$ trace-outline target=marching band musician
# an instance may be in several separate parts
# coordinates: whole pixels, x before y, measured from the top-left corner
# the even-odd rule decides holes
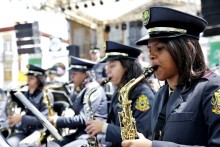
[[[57,75],[57,71],[56,66],[53,66],[47,69],[48,79],[47,83],[46,84],[48,85],[57,84],[60,82],[56,79]]]
[[[86,118],[87,108],[85,96],[92,88],[95,88],[99,86],[99,83],[93,79],[92,79],[90,75],[90,71],[95,64],[95,63],[88,60],[75,57],[71,57],[71,65],[70,69],[71,73],[71,78],[73,82],[74,86],[74,93],[71,97],[71,99],[73,103],[73,109],[75,113],[76,114],[72,117],[66,117],[62,116],[60,117],[56,116],[48,117],[49,121],[53,123],[58,128],[65,128],[76,129],[76,132],[66,135],[62,141],[58,141],[50,142],[46,145],[52,147],[61,146],[70,147],[87,144],[87,141],[88,135],[85,131],[86,123],[85,125]],[[103,88],[98,88],[91,96],[90,98],[91,102],[91,106],[93,110],[95,117],[102,120],[106,120],[107,116],[107,99],[104,91]]]
[[[116,89],[112,97],[107,123],[103,121],[99,120],[94,120],[88,121],[86,129],[87,133],[89,133],[91,137],[99,133],[105,133],[106,137],[105,139],[107,143],[112,143],[107,145],[114,147],[121,146],[122,139],[120,129],[120,125],[118,112],[123,110],[118,106],[119,102],[118,98],[119,94],[118,92],[120,89],[122,87],[132,79],[139,77],[143,72],[142,68],[140,64],[137,60],[137,58],[140,54],[142,50],[132,47],[128,46],[115,42],[110,41],[106,41],[106,56],[102,62],[106,62],[107,68],[107,74],[111,79],[112,84],[116,87]],[[154,99],[154,95],[152,90],[144,82],[140,82],[132,91],[131,89],[130,95],[128,99],[132,101],[131,105],[131,110],[136,121],[137,129],[138,131],[143,133],[147,137],[151,137],[150,121],[151,117],[151,112]]]
[[[160,88],[155,98],[155,102],[152,115],[152,121],[153,141],[146,139],[141,134],[138,140],[127,140],[122,143],[122,147],[164,147],[209,146],[220,146],[220,81],[220,77],[208,69],[205,63],[204,56],[199,41],[200,34],[205,30],[207,23],[204,19],[174,9],[163,7],[151,7],[143,12],[143,22],[148,32],[148,34],[138,41],[136,45],[148,45],[149,57],[153,66],[157,66],[159,68],[154,72],[159,80],[166,80],[166,84]]]
[[[0,88],[0,131],[4,137],[8,137],[4,135],[4,129],[8,127],[8,125],[5,120],[7,119],[7,113],[6,109],[7,105],[7,96],[4,90]]]
[[[89,53],[92,61],[96,63],[93,67],[93,70],[95,74],[95,79],[98,80],[96,81],[100,83],[106,78],[107,78],[105,67],[105,63],[100,63],[101,59],[101,55],[100,48],[96,47],[91,47]]]
[[[34,105],[46,118],[48,114],[48,110],[46,105],[43,101],[43,93],[42,91],[44,87],[46,80],[46,70],[43,69],[39,67],[32,65],[27,65],[28,71],[26,74],[27,76],[28,91],[24,94],[33,105]],[[23,114],[17,114],[9,116],[8,115],[8,120],[10,125],[15,127],[16,131],[15,132],[11,137],[7,139],[8,143],[13,147],[15,147],[19,146],[19,142],[28,136],[36,130],[40,129],[44,128],[43,127],[40,122],[31,111],[27,110],[26,109],[26,114],[22,115]]]

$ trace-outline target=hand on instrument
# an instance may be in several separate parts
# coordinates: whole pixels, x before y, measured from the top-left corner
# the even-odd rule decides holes
[[[87,127],[86,127],[85,131],[89,134],[91,135],[88,137],[92,137],[99,133],[101,133],[103,125],[104,125],[104,122],[103,121],[96,119],[98,120],[90,120],[86,122]]]
[[[21,122],[22,116],[17,114],[15,115],[8,116],[8,121],[10,126],[13,126],[20,122]]]
[[[56,114],[57,115],[49,116],[48,117],[48,121],[53,124],[56,124],[56,122],[59,116]]]
[[[151,147],[152,145],[152,141],[149,140],[145,138],[143,134],[139,133],[138,134],[139,139],[133,140],[126,140],[122,142],[122,147],[138,147],[136,146],[141,147]]]

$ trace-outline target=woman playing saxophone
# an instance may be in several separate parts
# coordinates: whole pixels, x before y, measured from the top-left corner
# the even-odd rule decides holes
[[[87,126],[86,131],[90,134],[91,137],[99,133],[105,133],[106,137],[105,139],[107,142],[111,142],[111,146],[117,147],[122,145],[121,144],[123,137],[121,134],[120,122],[118,112],[122,112],[124,109],[121,108],[121,100],[117,98],[119,98],[120,92],[119,94],[120,89],[126,85],[130,80],[138,77],[143,74],[143,71],[140,64],[136,60],[141,52],[139,49],[114,42],[108,41],[106,43],[106,57],[102,60],[107,63],[107,74],[111,79],[112,84],[114,85],[116,89],[114,93],[111,101],[110,108],[109,107],[110,112],[108,116],[107,123],[99,120],[92,120],[87,122]],[[132,90],[127,89],[129,94],[128,93],[127,101],[131,100],[131,111],[132,115],[136,121],[136,125],[137,131],[143,133],[145,137],[151,138],[151,128],[150,119],[151,115],[150,111],[154,100],[153,99],[154,95],[152,91],[144,82],[145,81],[141,81],[134,85]]]
[[[155,74],[159,80],[166,81],[164,86],[160,88],[155,97],[155,102],[152,111],[152,123],[153,139],[151,140],[141,137],[140,139],[123,141],[122,146],[125,147],[193,147],[197,146],[202,147],[206,146],[211,147],[220,147],[220,82],[220,77],[208,69],[205,60],[202,48],[204,44],[200,44],[199,39],[208,24],[204,19],[194,15],[166,7],[148,7],[143,13],[143,22],[148,33],[144,37],[137,41],[137,45],[146,45],[149,54],[149,58],[152,66],[158,66],[158,68],[155,72]]]

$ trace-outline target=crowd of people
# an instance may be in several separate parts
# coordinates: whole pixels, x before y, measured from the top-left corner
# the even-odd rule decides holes
[[[118,42],[110,41],[106,41],[105,57],[100,59],[100,48],[96,47],[92,47],[90,51],[91,60],[71,56],[70,69],[69,67],[70,80],[73,84],[73,91],[69,95],[68,106],[64,106],[74,111],[74,116],[66,116],[61,113],[51,113],[54,109],[48,103],[52,104],[56,101],[51,93],[50,100],[45,101],[44,89],[49,85],[53,85],[59,82],[55,80],[56,72],[56,68],[52,67],[47,70],[41,68],[33,65],[27,66],[28,70],[27,74],[27,84],[28,90],[24,93],[26,97],[38,110],[58,131],[58,133],[62,133],[63,129],[69,129],[67,134],[63,135],[61,140],[54,139],[49,140],[50,133],[41,133],[45,135],[39,137],[42,146],[61,147],[83,147],[87,146],[104,147],[158,147],[170,146],[174,147],[187,146],[220,146],[220,81],[220,77],[214,73],[206,66],[199,40],[200,35],[205,29],[207,25],[206,20],[196,16],[166,7],[150,7],[143,12],[143,22],[148,34],[136,42],[137,47],[126,45]],[[44,130],[44,126],[41,120],[36,117],[33,112],[24,107],[25,113],[10,115],[7,116],[10,127],[13,127],[13,134],[5,139],[6,143],[13,147],[22,146],[21,141],[38,130]],[[153,76],[145,78],[146,70],[144,62],[139,59],[142,58],[142,50],[138,49],[138,45],[145,45],[149,53],[150,67]],[[108,81],[114,87],[110,99],[104,86]],[[52,79],[48,82],[45,81],[48,75]],[[163,85],[158,84],[158,81],[164,81]],[[123,93],[122,88],[127,94]]]

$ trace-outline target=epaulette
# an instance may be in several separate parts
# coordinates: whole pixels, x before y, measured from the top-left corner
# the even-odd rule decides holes
[[[205,71],[204,76],[203,74],[202,78],[207,78],[214,73],[211,71]]]

